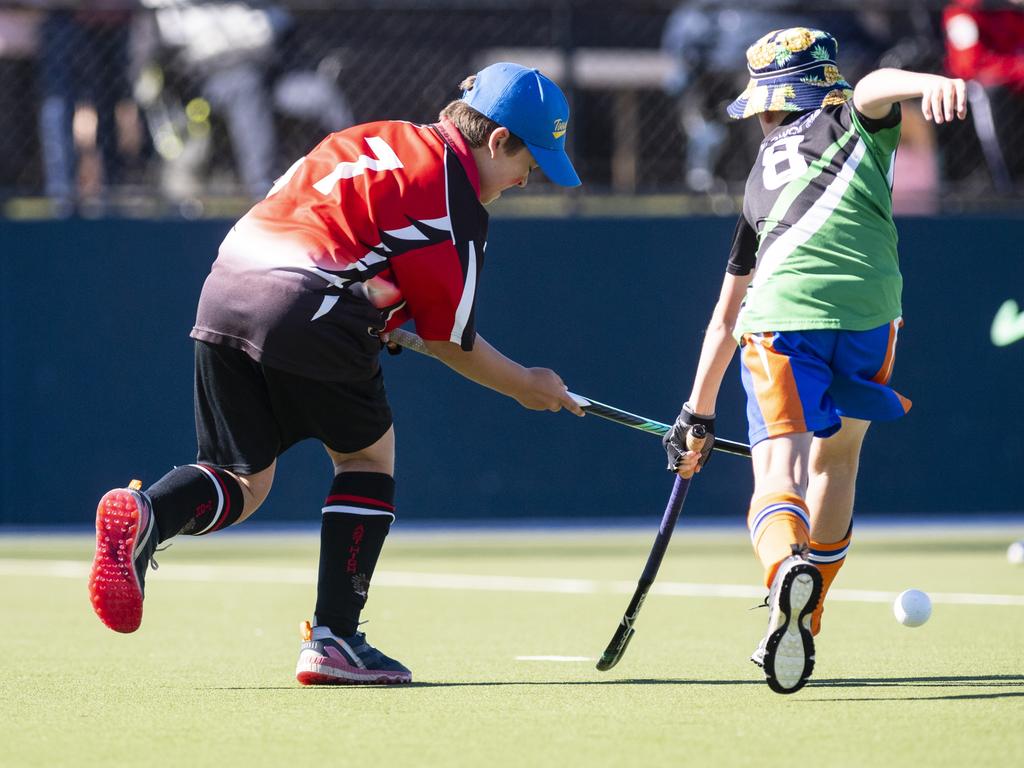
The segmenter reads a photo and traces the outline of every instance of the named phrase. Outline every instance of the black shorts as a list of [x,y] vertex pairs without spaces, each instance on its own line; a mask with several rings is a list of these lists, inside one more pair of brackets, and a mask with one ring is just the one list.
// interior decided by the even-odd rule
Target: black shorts
[[252,360],[246,353],[229,347],[197,341],[195,345],[195,413],[199,462],[226,468],[242,474],[253,474],[266,468],[289,447],[306,438],[315,438],[335,452],[350,453],[366,448],[382,437],[392,425],[392,413],[386,397],[382,373],[379,367],[375,376],[365,381],[349,382],[315,380],[268,367]]

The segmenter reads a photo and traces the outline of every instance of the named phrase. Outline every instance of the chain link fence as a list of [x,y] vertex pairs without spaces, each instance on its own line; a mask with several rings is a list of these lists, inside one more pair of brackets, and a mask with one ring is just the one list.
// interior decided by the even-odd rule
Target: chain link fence
[[500,212],[725,213],[735,210],[761,134],[755,121],[729,121],[723,109],[745,86],[744,49],[768,30],[797,25],[826,28],[840,40],[840,68],[851,82],[877,66],[896,66],[973,78],[970,119],[936,129],[907,108],[897,171],[897,209],[909,213],[1024,207],[1024,4],[1019,0],[992,2],[858,2],[726,0],[474,0],[356,0],[275,2],[194,0],[26,0],[0,5],[0,210],[8,216],[91,215],[234,215],[268,190],[273,179],[329,132],[355,123],[386,119],[432,122],[465,76],[496,60],[511,60],[543,69],[563,86],[572,104],[569,151],[585,184],[581,191],[563,191],[539,179],[521,194],[505,196]]

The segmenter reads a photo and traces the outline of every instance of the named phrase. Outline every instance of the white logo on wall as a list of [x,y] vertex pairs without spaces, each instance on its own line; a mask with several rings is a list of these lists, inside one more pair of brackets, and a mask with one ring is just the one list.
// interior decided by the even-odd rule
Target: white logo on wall
[[1017,302],[1010,298],[1002,304],[994,317],[991,328],[991,339],[993,344],[998,347],[1008,346],[1024,338],[1024,312],[1020,311]]

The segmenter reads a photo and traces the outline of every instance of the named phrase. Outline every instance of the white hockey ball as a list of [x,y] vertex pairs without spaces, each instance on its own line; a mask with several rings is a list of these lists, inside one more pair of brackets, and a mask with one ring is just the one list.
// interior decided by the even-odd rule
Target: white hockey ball
[[932,609],[931,599],[926,593],[916,589],[908,589],[901,593],[894,602],[893,607],[894,615],[900,624],[910,627],[918,627],[927,622],[931,615]]

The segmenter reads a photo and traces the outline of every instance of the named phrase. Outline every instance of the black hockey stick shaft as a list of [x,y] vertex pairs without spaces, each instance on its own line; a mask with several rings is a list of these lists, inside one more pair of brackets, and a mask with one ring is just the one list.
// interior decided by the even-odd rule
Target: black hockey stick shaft
[[[585,412],[596,416],[658,436],[663,436],[671,429],[669,425],[575,394],[569,394]],[[400,329],[396,329],[390,332],[390,339],[401,346],[431,357],[429,349],[420,337],[411,332]],[[716,437],[712,450],[734,455],[750,457],[750,447],[746,444]]]
[[[585,397],[569,393],[586,412],[602,418],[652,434],[660,436],[664,436],[671,429],[670,425],[652,420]],[[746,444],[716,437],[712,450],[739,456],[750,457],[750,446]]]
[[[606,671],[614,667],[622,657],[635,631],[635,625],[639,612],[659,570],[686,498],[691,479],[676,476],[674,484],[658,531],[636,589],[612,638],[596,665],[597,670]],[[704,426],[696,425],[691,430],[687,443],[692,450],[698,450],[705,434]]]

